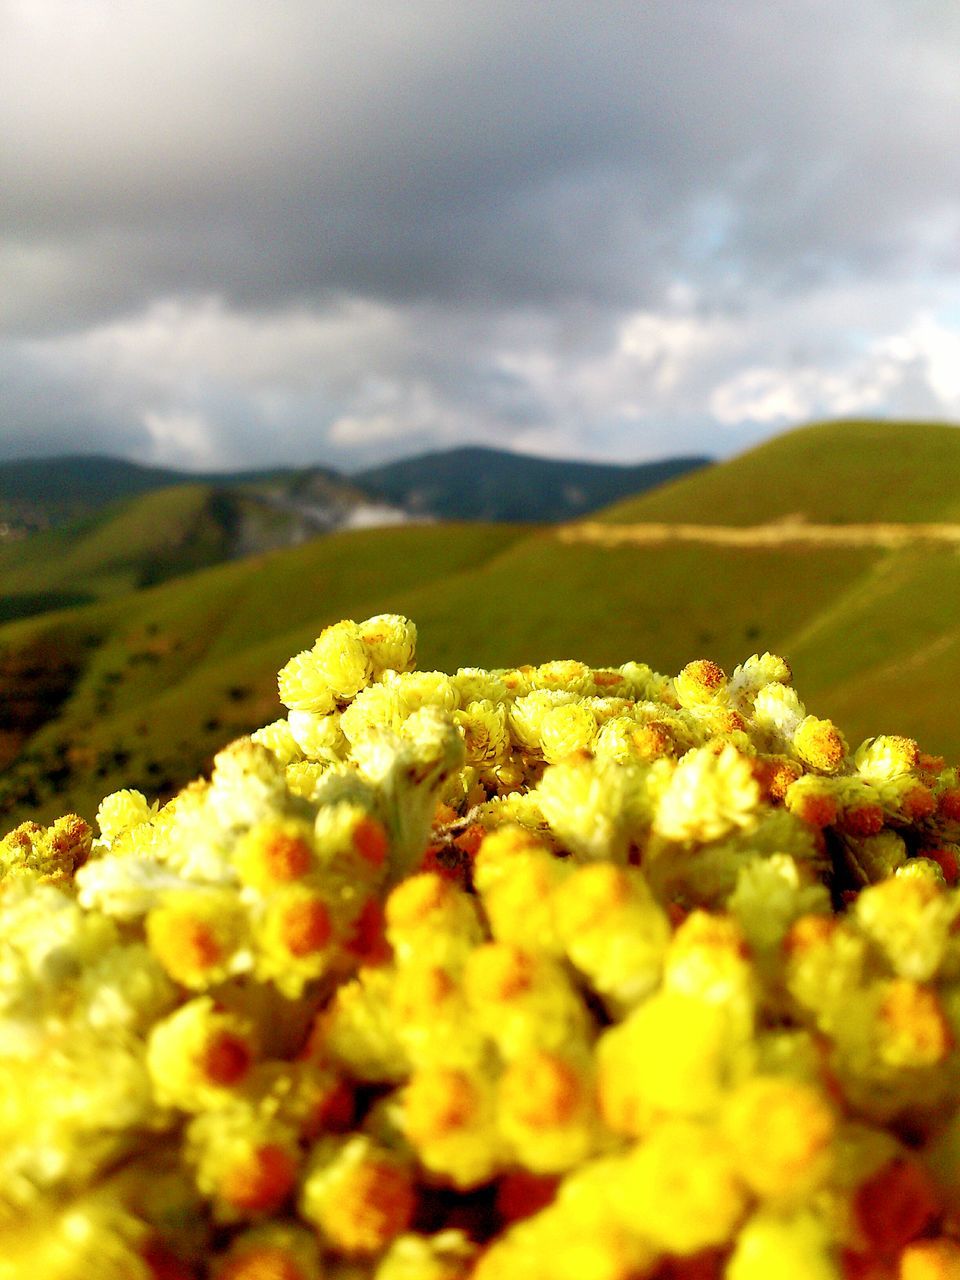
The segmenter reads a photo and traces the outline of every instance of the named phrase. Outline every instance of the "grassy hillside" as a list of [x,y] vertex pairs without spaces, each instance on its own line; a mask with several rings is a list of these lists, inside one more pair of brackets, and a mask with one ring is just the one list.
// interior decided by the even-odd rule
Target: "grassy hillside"
[[184,478],[183,474],[169,469],[144,466],[122,459],[93,455],[89,456],[29,459],[0,463],[0,504],[15,503],[48,513],[53,523],[62,522],[64,515],[57,516],[58,509],[74,515],[79,511],[87,511],[123,497],[133,496],[176,483]]
[[835,523],[960,520],[960,429],[948,425],[857,421],[814,425],[779,436],[734,459],[677,479],[656,491],[620,502],[594,518],[615,522],[668,521],[747,525],[799,514],[812,522]]
[[[300,549],[212,570],[111,603],[0,629],[0,655],[25,654],[59,657],[53,671],[73,670],[73,678],[50,691],[62,701],[52,721],[40,725],[5,782],[15,815],[53,812],[67,803],[89,813],[101,793],[123,783],[161,792],[195,772],[224,740],[280,714],[274,683],[275,670],[329,621],[390,609],[415,617],[421,632],[420,665],[450,669],[462,664],[507,665],[568,654],[597,664],[636,657],[670,672],[696,656],[712,656],[729,668],[753,651],[769,648],[788,654],[811,709],[835,715],[854,738],[891,728],[920,735],[929,748],[960,753],[960,726],[943,717],[943,685],[923,666],[929,650],[935,667],[950,658],[960,678],[960,648],[945,650],[945,633],[960,634],[958,611],[913,608],[913,626],[890,642],[900,612],[924,600],[929,581],[947,569],[907,553],[676,547],[603,549],[560,543],[548,529],[526,536],[501,525],[394,529],[341,534]],[[885,699],[858,693],[869,686],[883,690]],[[916,694],[916,675],[928,680],[922,698]],[[851,644],[851,636],[861,632],[871,643]]]
[[332,535],[293,549],[220,566],[156,587],[0,627],[0,766],[8,766],[0,782],[0,805],[15,819],[75,807],[89,813],[102,793],[121,783],[163,792],[193,774],[224,741],[279,714],[274,673],[292,652],[310,644],[321,627],[351,613],[375,614],[415,584],[451,582],[514,541],[520,531],[510,526],[415,526]]
[[110,504],[99,512],[65,528],[51,530],[19,543],[0,548],[0,618],[8,619],[76,603],[85,603],[136,588],[196,569],[228,556],[228,502],[210,486],[194,484],[172,487]]
[[[753,652],[771,649],[788,657],[810,710],[835,717],[854,742],[876,731],[917,735],[925,747],[960,760],[960,721],[952,691],[960,686],[960,556],[951,548],[753,547],[683,544],[614,547],[562,542],[552,528],[464,524],[391,528],[342,533],[289,550],[219,566],[156,587],[0,627],[0,760],[11,764],[1,784],[8,822],[33,814],[47,817],[70,806],[90,815],[100,795],[123,784],[162,794],[197,771],[223,741],[281,714],[273,680],[278,667],[331,621],[395,609],[416,619],[421,632],[420,666],[450,669],[465,664],[503,666],[571,655],[599,665],[637,658],[671,673],[694,657],[711,656],[729,669]],[[707,486],[702,519],[746,523],[806,511],[812,521],[828,518],[829,485],[809,483],[811,474],[844,476],[849,519],[960,519],[960,495],[950,493],[960,468],[946,464],[959,437],[946,428],[894,426],[883,450],[863,453],[855,476],[853,452],[882,429],[813,428],[676,483],[634,505],[658,504],[657,520],[690,521],[690,486]],[[879,508],[879,495],[889,490],[888,459],[905,440],[917,442],[904,478]],[[806,507],[797,502],[799,456],[808,458]],[[751,491],[763,510],[744,504]],[[916,457],[935,458],[921,469]]]
[[527,458],[491,449],[472,449],[410,459],[368,474],[378,481],[365,487],[319,466],[273,472],[212,474],[198,477],[107,458],[65,458],[0,464],[0,623],[103,600],[230,559],[300,543],[339,527],[365,527],[404,519],[404,510],[455,519],[526,520],[567,518],[700,465],[704,459],[670,459],[633,468]]
[[[274,506],[344,509],[374,502],[385,502],[413,513],[445,519],[481,519],[498,521],[567,519],[594,510],[618,498],[644,490],[710,461],[703,457],[671,458],[632,467],[537,458],[489,448],[470,448],[427,454],[367,470],[352,478],[320,466],[239,472],[190,473],[141,465],[121,459],[93,455],[0,462],[0,545],[95,515],[110,504],[175,486],[203,485],[217,489],[238,490],[270,500]],[[339,518],[321,523],[344,524]]]
[[314,469],[277,481],[230,487],[188,482],[113,502],[67,525],[0,547],[0,622],[92,602],[162,582],[233,558],[302,543],[370,504],[367,495],[346,482]]

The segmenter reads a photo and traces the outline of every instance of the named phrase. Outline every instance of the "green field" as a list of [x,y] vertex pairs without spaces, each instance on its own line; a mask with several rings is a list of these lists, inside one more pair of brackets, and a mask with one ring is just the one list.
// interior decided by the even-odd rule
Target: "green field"
[[[569,655],[596,664],[638,659],[671,673],[694,657],[709,656],[729,668],[752,653],[771,648],[790,659],[801,695],[813,711],[834,717],[853,739],[890,730],[916,735],[925,747],[960,759],[960,722],[954,692],[960,685],[960,556],[950,547],[917,546],[895,551],[799,545],[769,548],[689,544],[606,548],[586,543],[562,544],[551,527],[468,524],[401,527],[336,534],[295,548],[195,572],[147,589],[124,589],[122,574],[142,573],[158,518],[143,498],[127,507],[126,569],[115,536],[67,545],[35,581],[36,590],[90,591],[106,582],[100,601],[0,626],[0,749],[9,765],[0,785],[7,825],[26,816],[48,817],[70,807],[90,816],[101,794],[124,784],[162,795],[199,770],[224,741],[280,714],[274,679],[277,668],[330,621],[388,611],[405,612],[419,624],[421,667],[503,666]],[[609,511],[609,519],[745,524],[803,512],[811,521],[960,520],[960,430],[943,427],[853,424],[806,429]]]

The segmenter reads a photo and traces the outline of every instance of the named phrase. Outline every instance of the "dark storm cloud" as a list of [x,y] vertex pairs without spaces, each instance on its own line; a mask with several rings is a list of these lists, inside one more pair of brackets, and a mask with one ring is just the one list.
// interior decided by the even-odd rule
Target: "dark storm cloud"
[[[717,403],[754,411],[735,378],[758,367],[804,382],[780,402],[818,406],[839,378],[868,388],[885,337],[942,306],[942,293],[923,282],[960,275],[960,94],[956,73],[960,28],[952,6],[897,0],[842,7],[833,0],[701,0],[508,2],[268,0],[125,0],[0,0],[1,317],[11,335],[5,359],[19,370],[6,394],[4,452],[27,430],[16,385],[47,376],[112,441],[125,414],[135,442],[172,454],[196,437],[193,460],[262,460],[273,445],[301,455],[405,448],[413,441],[526,437],[530,445],[635,454],[658,448],[651,420],[701,428],[700,449]],[[859,331],[818,335],[795,318],[874,290],[879,279],[889,288]],[[300,330],[299,359],[253,377],[245,360],[229,360],[229,342],[282,349],[284,326]],[[848,350],[859,372],[823,366]],[[640,315],[643,342],[623,338]]]

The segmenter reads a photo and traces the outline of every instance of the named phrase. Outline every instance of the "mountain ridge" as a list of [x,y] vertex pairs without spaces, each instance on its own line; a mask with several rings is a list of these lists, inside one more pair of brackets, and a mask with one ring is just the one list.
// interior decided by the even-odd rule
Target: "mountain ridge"
[[[0,545],[81,520],[113,502],[183,485],[204,485],[237,491],[310,518],[306,502],[331,508],[329,513],[313,514],[318,529],[350,525],[349,507],[386,508],[421,519],[557,520],[584,514],[695,467],[708,465],[711,460],[702,456],[670,458],[635,465],[605,464],[574,459],[556,460],[480,446],[462,449],[427,452],[378,467],[345,473],[320,465],[229,471],[191,472],[147,465],[106,455],[64,455],[47,459],[21,459],[0,463]],[[483,494],[483,503],[469,500],[470,489]]]
[[681,475],[710,465],[713,460],[703,455],[681,455],[635,464],[602,463],[572,459],[558,459],[469,445],[414,456],[354,473],[357,479],[392,502],[403,502],[407,509],[446,518],[526,520],[536,522],[570,519],[611,503],[627,490],[633,493],[649,489]]

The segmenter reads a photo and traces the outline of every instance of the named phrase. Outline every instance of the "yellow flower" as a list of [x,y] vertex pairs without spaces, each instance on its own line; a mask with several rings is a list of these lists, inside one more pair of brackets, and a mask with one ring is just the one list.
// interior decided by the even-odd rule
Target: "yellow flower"
[[400,1039],[391,1008],[394,975],[385,968],[364,968],[354,979],[339,986],[331,1002],[320,1015],[316,1033],[316,1043],[331,1060],[342,1065],[356,1079],[367,1082],[399,1081],[409,1075],[410,1063]]
[[564,689],[580,694],[593,691],[593,673],[586,664],[575,660],[555,660],[544,663],[537,667],[532,676],[533,687],[540,689]]
[[291,710],[287,721],[291,737],[299,751],[310,760],[330,762],[339,761],[347,744],[341,726],[341,716],[337,713],[321,715],[309,710]]
[[577,752],[589,751],[595,743],[598,727],[595,713],[583,702],[553,707],[545,713],[540,723],[540,745],[545,759],[550,763],[556,763]]
[[675,690],[681,706],[690,708],[712,703],[722,699],[725,695],[727,682],[725,672],[715,663],[708,660],[697,660],[687,664],[675,678]]
[[706,1126],[685,1121],[672,1121],[657,1126],[647,1138],[637,1146],[623,1163],[622,1176],[613,1192],[624,1217],[636,1231],[664,1251],[685,1257],[732,1240],[748,1206],[748,1194],[729,1148],[720,1135]]
[[284,767],[302,759],[302,751],[291,730],[288,719],[278,719],[251,734],[252,741],[269,748]]
[[472,1068],[490,1057],[489,1043],[471,1019],[462,988],[451,971],[430,961],[414,957],[395,972],[390,993],[390,1012],[397,1037],[414,1067],[443,1066]]
[[400,1236],[391,1244],[377,1268],[375,1280],[467,1280],[468,1275],[472,1275],[472,1266],[478,1250],[461,1230],[446,1230],[430,1236],[411,1234]]
[[278,1212],[291,1198],[301,1160],[301,1154],[293,1132],[284,1124],[242,1105],[228,1105],[196,1117],[187,1128],[185,1157],[195,1167],[197,1187],[211,1200],[214,1220],[227,1223],[260,1219]]
[[918,769],[920,754],[919,745],[912,739],[897,735],[882,735],[866,739],[857,750],[854,756],[854,763],[861,774],[872,781],[884,781]]
[[717,1004],[748,1025],[752,1020],[757,982],[746,941],[737,922],[732,917],[694,910],[679,925],[668,946],[664,960],[664,990],[678,992]]
[[833,1153],[832,1144],[838,1126],[834,1109],[816,1088],[802,1082],[769,1076],[756,1076],[731,1094],[724,1108],[723,1130],[735,1154],[739,1174],[758,1196],[775,1199],[796,1198],[808,1195],[825,1180],[831,1170]]
[[515,825],[509,825],[485,836],[474,861],[474,883],[480,891],[492,934],[496,940],[515,943],[519,946],[559,953],[563,948],[556,927],[555,893],[572,873],[571,865],[558,859],[534,836]]
[[474,764],[498,760],[508,753],[510,744],[507,726],[507,715],[506,708],[486,700],[469,702],[463,710],[454,713],[454,720],[463,734],[467,761]]
[[543,813],[558,839],[573,853],[584,859],[626,861],[632,831],[631,778],[627,770],[609,761],[581,755],[569,757],[561,763],[550,765],[545,771],[536,790],[536,796]]
[[159,807],[155,802],[152,806],[140,791],[125,789],[110,794],[102,800],[97,811],[97,821],[103,841],[109,845],[121,834],[153,817]]
[[900,1258],[898,1280],[960,1280],[960,1245],[949,1239],[918,1241],[907,1246]]
[[640,871],[602,861],[578,868],[557,887],[552,898],[558,932],[570,961],[589,981],[613,1012],[620,1015],[646,997],[658,984],[671,931],[667,915],[655,901]]
[[895,979],[886,986],[878,1012],[880,1026],[879,1053],[881,1061],[897,1067],[931,1067],[942,1063],[954,1049],[954,1037],[937,994],[933,989],[905,979]]
[[212,1105],[220,1105],[246,1079],[254,1060],[256,1051],[252,1029],[248,1022],[234,1014],[218,1010],[209,997],[200,997],[189,1002],[153,1027],[147,1042],[147,1062],[158,1103],[190,1111],[200,1111]]
[[407,878],[392,890],[386,902],[386,935],[399,961],[430,959],[438,964],[462,962],[482,935],[474,899],[435,872],[425,872]]
[[497,1099],[497,1125],[523,1167],[538,1173],[560,1172],[578,1165],[600,1145],[603,1131],[595,1108],[594,1083],[589,1057],[575,1058],[569,1054],[535,1049],[518,1055],[508,1066],[499,1083]]
[[329,627],[279,674],[290,716],[219,751],[212,772],[159,809],[124,789],[102,801],[99,841],[77,815],[22,825],[0,841],[0,1280],[77,1280],[489,1280],[854,1280],[959,1280],[960,1136],[956,1041],[960,1031],[960,772],[892,733],[865,740],[852,758],[834,722],[808,715],[782,658],[754,655],[728,678],[715,663],[698,659],[670,680],[635,662],[604,670],[571,660],[496,671],[414,672],[414,625],[390,614]]
[[198,890],[170,895],[164,904],[151,911],[146,920],[146,935],[150,949],[170,976],[187,988],[202,989],[221,981],[229,974],[249,966],[249,953],[246,947],[246,919],[235,897],[226,891]]
[[410,1226],[415,1202],[412,1172],[399,1158],[362,1136],[358,1135],[344,1140],[327,1139],[317,1144],[312,1153],[302,1185],[299,1204],[302,1215],[317,1227],[323,1239],[332,1247],[347,1255],[376,1255]]
[[656,831],[668,839],[681,842],[717,840],[731,832],[749,826],[755,819],[755,812],[760,801],[760,791],[749,760],[728,744],[717,754],[707,747],[689,751],[678,763],[670,781],[660,798],[654,823]]
[[587,1043],[592,1025],[590,1016],[562,966],[542,954],[526,951],[506,943],[488,943],[473,950],[468,958],[464,974],[464,989],[476,1023],[496,1045],[502,1057],[508,1061],[531,1049],[558,1050],[564,1048],[574,1051]]
[[227,1252],[217,1259],[213,1273],[215,1280],[322,1280],[325,1275],[315,1234],[306,1228],[280,1223],[271,1223],[244,1231],[234,1237]]
[[831,721],[808,715],[801,722],[794,735],[793,746],[796,753],[801,760],[810,767],[820,772],[831,774],[836,773],[842,766],[847,753],[847,744],[842,734]]
[[902,977],[922,981],[930,980],[942,964],[952,937],[960,910],[960,901],[932,878],[895,874],[866,888],[858,895],[854,910],[856,923],[878,947],[894,971]]
[[345,620],[324,629],[316,641],[311,652],[313,661],[337,700],[346,700],[355,696],[370,680],[373,670],[370,648],[365,644],[362,629],[353,621]]
[[413,622],[397,614],[380,614],[359,623],[359,634],[369,653],[375,675],[387,669],[399,672],[409,671],[414,667],[417,630]]
[[288,709],[308,711],[323,716],[332,711],[336,705],[336,697],[330,686],[327,674],[317,661],[313,650],[304,650],[288,661],[278,674],[279,699]]
[[729,1086],[743,1075],[749,1064],[748,1048],[724,1007],[675,991],[660,991],[635,1008],[624,1021],[603,1032],[597,1046],[598,1088],[602,1114],[613,1131],[633,1136],[643,1135],[660,1116],[695,1117],[715,1112]]
[[234,848],[233,860],[242,881],[253,888],[265,892],[306,877],[317,864],[310,827],[304,822],[287,820],[261,822],[244,833]]
[[76,814],[59,817],[49,829],[32,822],[22,823],[0,841],[0,881],[18,878],[35,880],[42,883],[69,885],[71,875],[85,863],[90,854],[92,843],[92,833],[88,824]]
[[330,908],[322,895],[310,885],[290,885],[278,889],[271,895],[256,935],[258,947],[254,972],[259,980],[275,983],[279,990],[292,999],[300,998],[305,986],[327,972],[338,956],[334,926]]
[[775,1276],[780,1280],[843,1280],[836,1249],[829,1238],[826,1227],[808,1211],[786,1217],[766,1211],[754,1216],[740,1232],[733,1255],[726,1271],[727,1280],[769,1280]]
[[502,1144],[494,1126],[493,1090],[484,1076],[458,1068],[435,1066],[418,1068],[402,1092],[402,1127],[424,1166],[434,1174],[460,1188],[478,1186],[490,1180],[503,1158]]

